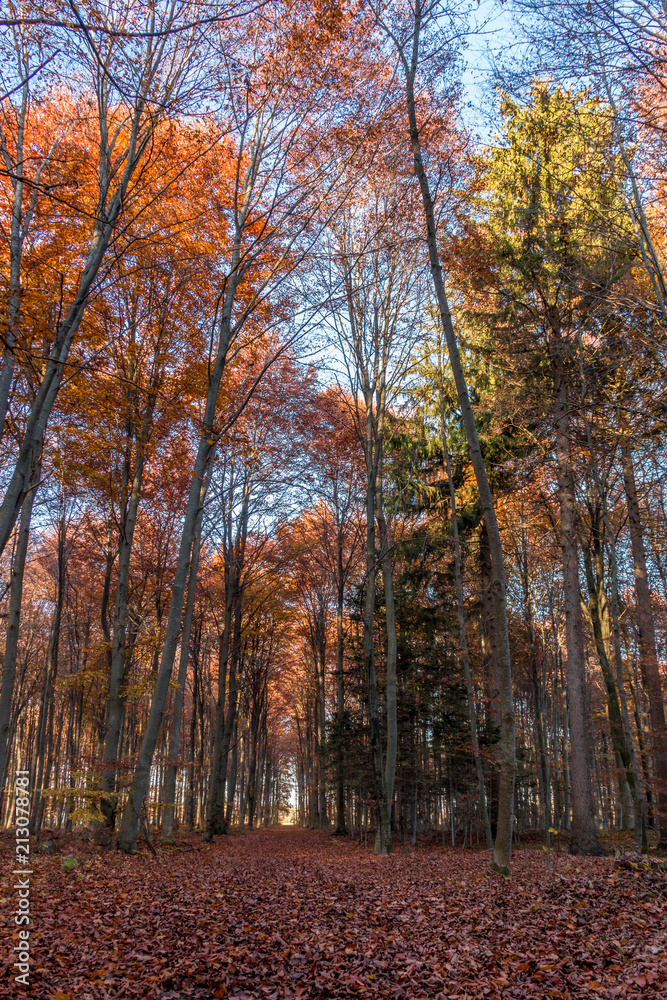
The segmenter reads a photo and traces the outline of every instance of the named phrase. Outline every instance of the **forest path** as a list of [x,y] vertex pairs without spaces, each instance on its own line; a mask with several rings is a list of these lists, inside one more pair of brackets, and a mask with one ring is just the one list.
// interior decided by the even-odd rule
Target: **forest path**
[[[31,997],[58,1000],[229,998],[377,998],[389,1000],[471,998],[667,997],[667,877],[612,871],[611,860],[559,857],[556,875],[549,880],[542,851],[516,851],[510,880],[489,874],[487,852],[400,846],[393,856],[376,858],[368,848],[347,840],[294,828],[276,828],[222,837],[210,846],[190,837],[178,847],[161,849],[157,860],[146,852],[132,858],[72,840],[61,855],[35,856],[30,895],[33,915]],[[2,940],[9,942],[13,932],[12,877],[6,866],[3,873]],[[0,971],[0,997],[16,996],[7,948]],[[70,873],[62,869],[67,848],[79,863]]]

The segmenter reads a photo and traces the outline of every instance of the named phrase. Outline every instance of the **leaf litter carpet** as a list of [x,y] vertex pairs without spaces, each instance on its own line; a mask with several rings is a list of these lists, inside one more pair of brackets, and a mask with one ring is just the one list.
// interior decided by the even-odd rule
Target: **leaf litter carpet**
[[293,828],[279,828],[219,838],[213,846],[192,840],[160,851],[158,860],[145,852],[133,858],[81,844],[75,869],[63,871],[63,854],[36,857],[31,881],[32,937],[31,986],[16,986],[11,954],[15,931],[11,866],[3,850],[2,936],[6,944],[0,967],[0,997],[26,995],[47,1000],[105,1000],[112,997],[169,1000],[368,998],[407,1000],[611,997],[667,998],[667,875],[658,871],[614,870],[613,860],[558,857],[555,875],[547,875],[545,854],[532,849],[514,852],[511,879],[489,873],[487,852],[418,847],[376,859],[368,848],[347,840]]

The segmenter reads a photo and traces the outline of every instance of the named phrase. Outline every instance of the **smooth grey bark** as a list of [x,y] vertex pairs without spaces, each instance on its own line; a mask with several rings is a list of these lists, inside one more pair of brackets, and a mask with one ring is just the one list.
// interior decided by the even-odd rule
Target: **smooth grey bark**
[[493,577],[492,588],[498,659],[501,727],[500,736],[500,769],[498,817],[492,864],[499,872],[508,873],[510,864],[514,809],[515,748],[515,729],[511,661],[507,615],[505,573],[501,538],[491,491],[487,475],[447,297],[439,254],[433,197],[423,160],[415,97],[415,81],[419,64],[423,5],[417,0],[414,11],[411,52],[385,27],[395,44],[405,73],[409,137],[415,172],[419,185],[423,204],[429,260],[441,324],[444,333],[471,460],[490,542]]
[[102,794],[100,802],[100,808],[110,828],[115,826],[116,802],[114,794],[117,766],[118,749],[125,703],[124,687],[128,668],[126,627],[127,622],[130,570],[134,536],[141,498],[146,449],[152,426],[156,394],[151,390],[148,398],[141,429],[136,442],[137,448],[133,475],[130,468],[132,444],[135,436],[132,418],[128,418],[125,462],[122,475],[122,489],[124,500],[120,518],[118,552],[118,575],[115,600],[108,695],[105,722],[105,737],[101,783]]
[[382,573],[385,609],[386,647],[386,735],[385,768],[385,792],[390,818],[393,806],[398,737],[397,722],[397,641],[395,619],[395,605],[393,583],[393,559],[391,553],[391,541],[384,510],[382,483],[380,479],[377,495],[377,511],[376,515],[380,545],[379,557]]
[[[373,461],[372,450],[368,449],[367,459],[366,516],[366,572],[363,622],[364,630],[364,660],[367,685],[369,729],[370,743],[376,792],[378,822],[375,845],[375,854],[385,854],[392,851],[390,817],[390,808],[388,804],[379,712],[379,699],[374,648],[374,625],[377,561],[375,536],[376,490],[376,468]],[[366,422],[368,439],[372,440],[372,411],[367,407]]]
[[554,404],[559,508],[560,512],[560,540],[563,563],[563,591],[566,632],[568,705],[569,709],[571,798],[572,809],[570,851],[574,854],[605,854],[597,836],[591,774],[592,769],[586,687],[586,667],[578,567],[578,553],[576,523],[576,498],[571,453],[570,407],[564,380],[561,372],[556,381]]
[[638,501],[631,447],[626,442],[621,449],[622,469],[627,506],[634,568],[637,623],[639,635],[640,663],[644,685],[648,696],[656,782],[655,799],[659,825],[659,846],[661,850],[667,849],[667,727],[665,721],[664,699],[658,662],[654,619],[652,610],[640,507]]
[[551,793],[547,743],[545,733],[545,714],[543,690],[543,679],[540,675],[535,637],[535,627],[528,569],[528,556],[525,531],[522,529],[522,544],[517,546],[516,554],[522,588],[523,608],[523,617],[528,639],[530,673],[533,695],[535,726],[538,748],[540,771],[540,781],[547,845],[550,846],[550,836],[549,831],[552,825],[551,808]]
[[465,628],[464,601],[462,581],[456,496],[446,432],[443,393],[440,389],[440,407],[441,429],[451,507],[451,518],[454,548],[455,588],[456,586],[460,661],[463,669],[467,695],[469,720],[474,761],[477,775],[480,807],[488,849],[493,849],[493,839],[487,804],[484,770],[479,747],[475,700]]
[[231,758],[229,772],[229,776],[226,785],[225,828],[227,830],[231,825],[238,770],[238,719],[235,719],[232,740]]
[[178,768],[177,760],[180,754],[180,740],[186,681],[190,650],[190,640],[196,594],[197,578],[200,557],[203,511],[200,510],[196,525],[190,569],[182,637],[177,686],[174,696],[173,707],[173,717],[163,791],[164,808],[161,833],[161,842],[172,842],[174,837],[176,783]]
[[13,696],[14,692],[25,566],[29,540],[32,510],[41,474],[41,462],[39,459],[32,471],[30,488],[27,494],[22,507],[11,574],[10,597],[8,611],[2,674],[2,686],[0,690],[0,788],[3,787],[11,725]]
[[218,329],[218,343],[215,361],[210,374],[205,408],[182,530],[165,638],[147,723],[139,753],[129,794],[123,813],[118,838],[118,847],[128,853],[135,853],[142,806],[147,792],[151,765],[160,730],[180,633],[186,586],[197,520],[204,501],[204,487],[207,480],[209,467],[214,459],[218,439],[215,427],[218,397],[232,335],[231,312],[239,279],[242,227],[237,227],[233,263]]
[[345,579],[343,573],[343,540],[341,528],[337,532],[336,563],[337,567],[336,664],[336,677],[337,681],[336,694],[337,742],[336,781],[336,819],[335,834],[340,835],[345,835],[347,831],[345,815],[344,757],[343,734],[345,704],[344,671],[344,633],[343,626],[344,592]]
[[638,847],[642,848],[642,798],[637,762],[632,749],[628,744],[628,727],[624,723],[615,680],[607,652],[610,640],[606,596],[604,582],[604,555],[599,537],[594,537],[593,552],[582,536],[581,542],[589,596],[588,614],[607,693],[607,703],[613,750],[618,766],[619,793],[623,797],[625,784],[630,788],[635,812],[635,833],[638,840]]
[[228,829],[227,808],[230,798],[227,786],[227,775],[229,755],[232,741],[238,739],[233,735],[238,732],[238,702],[241,678],[244,666],[244,658],[241,650],[242,634],[243,584],[239,582],[235,599],[232,639],[229,661],[228,707],[223,728],[220,758],[218,793],[218,814],[219,832],[225,834]]
[[64,498],[61,492],[57,539],[57,559],[56,596],[54,612],[51,625],[48,654],[45,669],[35,745],[35,751],[30,778],[30,786],[33,791],[30,816],[30,832],[38,837],[42,822],[45,800],[44,790],[50,776],[53,717],[55,702],[55,685],[58,674],[61,624],[65,593],[65,579],[67,568],[66,538],[67,530]]
[[[214,835],[226,833],[225,784],[229,749],[235,724],[238,694],[237,667],[241,637],[243,580],[251,488],[251,478],[246,475],[243,484],[242,501],[235,533],[232,527],[232,515],[234,483],[232,471],[229,487],[229,505],[224,514],[223,541],[224,550],[225,612],[218,659],[218,694],[216,706],[213,755],[211,765],[206,821],[203,840],[210,843]],[[225,700],[227,685],[229,689],[229,703],[225,715]]]
[[498,666],[498,655],[494,617],[494,610],[492,589],[493,573],[489,537],[484,517],[479,526],[478,543],[478,589],[480,600],[479,630],[485,702],[485,717],[487,742],[486,769],[489,791],[488,807],[492,831],[495,837],[497,828],[499,797],[499,784],[501,713]]

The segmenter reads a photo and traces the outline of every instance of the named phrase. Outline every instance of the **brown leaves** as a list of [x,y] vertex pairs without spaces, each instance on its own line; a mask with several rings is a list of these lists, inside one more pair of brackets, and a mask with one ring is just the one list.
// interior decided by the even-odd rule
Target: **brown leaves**
[[[486,852],[403,849],[379,859],[357,845],[297,829],[284,828],[225,838],[215,845],[188,853],[161,852],[158,864],[144,855],[129,859],[113,854],[80,856],[80,879],[66,875],[52,857],[40,858],[34,878],[38,906],[34,931],[33,997],[48,999],[107,1000],[114,998],[236,1000],[350,998],[376,1000],[428,1000],[493,998],[664,997],[667,993],[666,876],[661,871],[613,871],[611,860],[560,858],[558,875],[549,880],[541,853],[526,850],[515,853],[511,880],[490,875]],[[3,976],[0,997],[11,996],[10,976]]]

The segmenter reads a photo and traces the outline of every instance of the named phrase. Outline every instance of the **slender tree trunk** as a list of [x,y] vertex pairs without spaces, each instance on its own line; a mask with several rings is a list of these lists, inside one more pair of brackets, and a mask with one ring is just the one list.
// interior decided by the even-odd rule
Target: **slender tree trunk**
[[181,538],[165,640],[147,722],[127,802],[124,809],[118,839],[118,847],[128,853],[136,853],[136,842],[143,804],[148,787],[152,759],[159,735],[181,627],[181,621],[189,566],[197,519],[203,500],[202,485],[206,477],[208,463],[213,460],[214,443],[210,443],[212,432],[212,413],[208,428],[200,440]]
[[501,538],[491,491],[487,475],[447,297],[439,254],[434,205],[421,151],[420,129],[417,120],[414,85],[419,63],[419,46],[422,11],[418,0],[414,13],[414,31],[412,37],[412,51],[408,55],[399,47],[406,75],[406,92],[410,139],[416,176],[420,187],[424,211],[429,259],[440,319],[444,333],[473,468],[489,537],[493,574],[492,588],[498,660],[501,718],[499,804],[497,830],[493,856],[493,866],[501,872],[509,872],[513,826],[515,759],[515,732],[511,661],[506,601],[505,572]]
[[343,733],[345,716],[344,699],[344,643],[343,620],[344,589],[343,566],[343,543],[342,534],[339,530],[337,542],[337,661],[336,666],[337,688],[337,701],[336,705],[337,723],[337,730],[336,753],[337,758],[336,781],[336,825],[335,834],[344,836],[347,832],[345,818],[344,761]]
[[318,720],[318,804],[319,824],[320,828],[325,828],[328,822],[327,811],[326,778],[326,692],[325,688],[326,678],[326,631],[323,623],[317,658],[318,685],[319,689]]
[[32,470],[31,487],[27,494],[22,507],[17,540],[11,574],[11,582],[2,676],[2,686],[0,690],[0,788],[3,787],[5,770],[7,762],[15,680],[22,601],[24,573],[29,540],[32,509],[41,474],[41,462],[39,459]]
[[225,614],[222,634],[220,637],[218,653],[218,689],[214,725],[214,740],[207,812],[207,821],[203,839],[207,842],[211,842],[214,835],[224,833],[224,801],[222,767],[223,757],[223,737],[225,725],[225,701],[230,648],[235,594],[231,571],[226,571]]
[[380,544],[380,560],[382,571],[385,607],[386,643],[386,725],[387,731],[385,765],[385,793],[388,810],[391,818],[394,794],[398,737],[397,724],[397,643],[395,619],[395,607],[393,583],[393,559],[391,553],[391,542],[385,517],[382,485],[381,481],[376,495],[378,532]]
[[[581,542],[584,558],[589,596],[588,608],[591,627],[607,693],[608,714],[612,739],[612,749],[618,763],[619,791],[622,799],[624,792],[623,784],[629,786],[635,806],[635,815],[636,829],[641,833],[641,794],[637,794],[635,770],[632,765],[632,755],[627,743],[627,736],[619,702],[617,689],[607,652],[609,641],[609,629],[607,624],[606,599],[602,575],[602,551],[598,543],[595,553],[597,576],[594,572],[590,549],[582,537]],[[640,811],[636,812],[638,803]]]
[[115,784],[117,768],[118,749],[126,695],[124,690],[128,666],[126,647],[126,633],[131,559],[134,535],[140,504],[144,463],[144,453],[151,427],[155,396],[151,394],[138,441],[134,475],[130,473],[131,450],[134,433],[132,421],[128,421],[126,448],[127,452],[123,478],[125,498],[120,520],[120,534],[118,550],[118,575],[114,613],[109,682],[105,727],[104,759],[101,780],[102,795],[99,806],[110,829],[115,826],[116,810]]
[[237,224],[231,272],[227,287],[218,330],[218,344],[216,358],[210,374],[205,408],[182,530],[163,649],[152,698],[150,711],[135,769],[131,787],[123,813],[118,839],[118,847],[128,853],[136,853],[136,843],[142,808],[148,787],[151,765],[160,730],[180,632],[188,573],[199,511],[203,505],[209,466],[214,460],[218,437],[215,427],[219,393],[232,335],[231,314],[240,277],[239,271],[243,220]]
[[237,780],[238,770],[238,720],[235,720],[232,738],[231,758],[229,776],[226,785],[226,794],[225,829],[228,830],[232,822],[232,817]]
[[444,399],[441,391],[441,428],[451,506],[451,516],[454,546],[455,586],[456,586],[460,659],[463,669],[467,695],[469,719],[474,760],[478,782],[480,810],[485,830],[487,848],[493,849],[493,837],[488,813],[484,772],[479,747],[475,701],[465,628],[464,604],[461,569],[460,550],[455,486],[453,480],[447,440],[444,413]]
[[178,676],[178,684],[174,698],[174,713],[168,755],[169,759],[166,770],[163,795],[165,806],[162,823],[161,840],[165,842],[172,842],[174,838],[174,826],[176,783],[178,767],[177,760],[180,754],[180,738],[189,655],[190,639],[196,594],[197,580],[201,543],[202,519],[203,511],[200,511],[196,527],[186,603]]
[[60,503],[61,507],[58,531],[57,560],[56,601],[52,623],[42,696],[40,707],[33,772],[31,776],[31,785],[33,792],[30,820],[30,828],[33,835],[38,836],[43,815],[44,797],[44,787],[49,778],[55,687],[59,663],[60,633],[65,592],[66,560],[66,528],[64,499],[61,494]]
[[572,811],[570,852],[574,854],[605,854],[597,836],[591,776],[592,772],[586,690],[586,673],[580,588],[579,588],[575,490],[571,459],[569,405],[564,381],[560,376],[555,392],[556,449],[557,456],[561,546],[563,558],[563,586],[566,632],[567,666],[567,682],[571,754],[570,766]]
[[482,520],[479,530],[479,574],[480,616],[479,628],[480,634],[480,647],[485,695],[487,752],[487,771],[489,787],[489,810],[492,835],[496,837],[499,800],[500,764],[500,751],[499,742],[501,727],[501,712],[498,667],[498,659],[492,591],[492,581],[493,577],[489,538],[486,523]]
[[380,446],[372,429],[372,400],[366,399],[366,450],[367,472],[366,503],[366,588],[364,610],[364,656],[368,695],[369,733],[377,802],[377,829],[375,847],[375,854],[386,854],[392,851],[390,808],[388,804],[379,709],[379,698],[374,651],[374,620],[376,585],[376,555],[375,532],[377,473],[377,456]]
[[655,800],[659,826],[659,848],[667,851],[667,732],[662,685],[658,663],[654,623],[649,586],[641,516],[637,494],[631,448],[625,444],[621,450],[624,485],[627,503],[635,579],[636,612],[639,636],[640,662],[644,684],[648,695],[655,771]]

